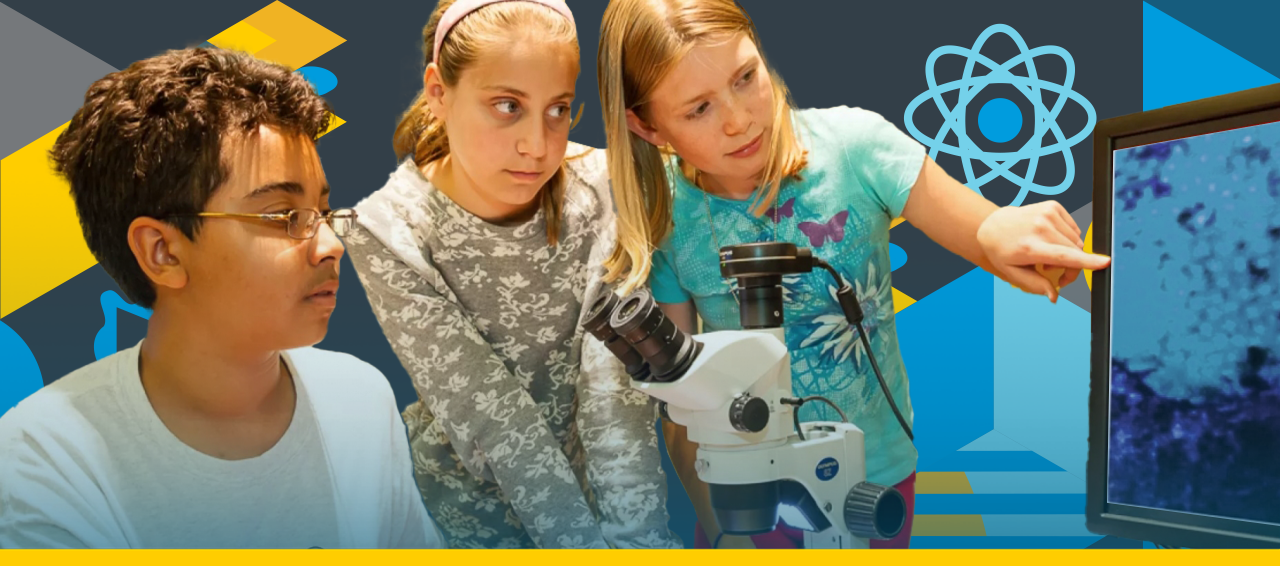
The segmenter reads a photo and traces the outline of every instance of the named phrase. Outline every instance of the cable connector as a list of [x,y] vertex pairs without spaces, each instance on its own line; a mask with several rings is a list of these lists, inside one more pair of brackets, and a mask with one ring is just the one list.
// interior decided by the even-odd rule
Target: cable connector
[[837,291],[836,296],[847,319],[851,325],[855,326],[860,325],[864,318],[864,313],[861,307],[858,299],[851,286],[846,281],[842,287]]
[[910,440],[914,442],[914,436],[896,404],[880,370],[866,331],[862,324],[864,313],[855,292],[852,287],[830,264],[815,256],[813,260],[814,265],[825,270],[832,276],[839,286],[836,295],[843,311],[851,327],[856,329],[871,365],[888,403],[904,432]]
[[814,257],[813,261],[814,265],[827,271],[832,277],[839,287],[836,293],[836,297],[847,320],[853,326],[860,325],[865,316],[853,287],[829,264],[820,258]]

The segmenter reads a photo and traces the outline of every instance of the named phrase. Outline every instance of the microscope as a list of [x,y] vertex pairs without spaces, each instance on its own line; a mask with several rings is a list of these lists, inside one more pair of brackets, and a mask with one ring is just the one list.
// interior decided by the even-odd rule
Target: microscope
[[[816,397],[800,399],[793,396],[789,355],[783,331],[782,276],[810,272],[817,266],[828,271],[841,287],[837,297],[851,324],[856,324],[869,353],[871,349],[861,325],[862,312],[852,289],[829,264],[790,243],[766,242],[723,247],[719,258],[723,278],[737,278],[742,330],[713,332],[690,336],[665,317],[646,288],[622,297],[607,291],[590,306],[582,326],[624,363],[633,387],[659,400],[662,416],[687,427],[689,440],[699,443],[695,468],[699,478],[709,485],[711,505],[724,534],[747,536],[774,531],[780,517],[793,527],[804,530],[804,548],[868,548],[870,540],[896,537],[905,523],[905,499],[895,488],[865,482],[864,434],[830,401]],[[800,422],[799,405],[815,400],[831,404],[845,422]],[[905,430],[911,435],[886,387],[884,392]]]

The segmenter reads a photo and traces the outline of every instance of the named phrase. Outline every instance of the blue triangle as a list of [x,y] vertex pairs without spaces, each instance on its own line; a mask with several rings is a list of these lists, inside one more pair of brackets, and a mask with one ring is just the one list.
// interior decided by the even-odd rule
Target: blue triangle
[[1144,1],[1143,24],[1143,109],[1148,110],[1280,82],[1276,77]]
[[965,446],[959,449],[959,451],[1028,451],[1029,449],[1022,445],[1017,443],[998,431],[993,430]]

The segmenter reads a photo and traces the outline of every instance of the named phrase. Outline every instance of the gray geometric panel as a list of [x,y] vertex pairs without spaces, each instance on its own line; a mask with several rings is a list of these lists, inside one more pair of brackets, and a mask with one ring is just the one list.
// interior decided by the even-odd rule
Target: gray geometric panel
[[1083,239],[1087,232],[1089,226],[1092,222],[1093,218],[1093,203],[1091,202],[1071,213],[1072,218],[1073,218],[1081,231],[1080,236]]
[[[1060,296],[1087,311],[1091,313],[1091,293],[1084,276],[1082,273],[1073,283],[1060,290]],[[1093,204],[1090,203],[1070,214],[1081,230],[1081,238],[1083,239],[1092,220],[1092,212]]]
[[69,120],[82,103],[85,92],[92,83],[116,69],[5,5],[0,4],[0,69],[5,70],[0,85],[0,156],[7,156]]

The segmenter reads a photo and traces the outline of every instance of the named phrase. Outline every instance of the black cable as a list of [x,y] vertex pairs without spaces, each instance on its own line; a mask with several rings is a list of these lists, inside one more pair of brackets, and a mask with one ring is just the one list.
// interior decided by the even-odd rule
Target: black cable
[[793,418],[794,428],[801,441],[805,441],[805,437],[801,425],[799,414],[799,408],[804,404],[805,400],[800,398],[784,397],[779,400],[781,404],[793,406]]
[[793,410],[793,416],[794,426],[797,433],[799,437],[802,442],[806,440],[802,430],[799,416],[799,412],[800,404],[797,404]]
[[801,425],[799,413],[801,407],[806,403],[812,401],[820,401],[825,403],[830,406],[840,415],[842,422],[846,423],[850,422],[842,410],[833,401],[821,396],[811,396],[803,398],[791,398],[789,397],[780,399],[780,403],[793,406],[793,420],[795,430],[801,441],[806,440]]
[[719,545],[724,534],[723,532],[722,532],[718,534],[713,543],[713,549],[718,549]]
[[896,417],[902,428],[910,440],[914,441],[914,437],[911,429],[905,420],[896,404],[882,375],[877,363],[865,331],[862,325],[857,325],[861,340],[867,352],[875,374],[881,386],[887,400]]
[[827,271],[839,285],[845,285],[847,284],[839,273],[830,264],[816,257],[812,259],[817,266]]
[[884,394],[900,425],[910,440],[914,441],[914,436],[896,404],[880,370],[864,327],[861,323],[864,315],[855,293],[849,284],[831,265],[819,258],[813,257],[814,265],[826,270],[835,280],[839,287],[837,294],[837,299],[850,325],[856,327],[861,341],[871,362],[872,367]]
[[806,402],[813,401],[821,401],[832,407],[837,412],[844,423],[848,423],[850,422],[841,409],[832,401],[822,396],[809,396],[801,399],[801,405]]

